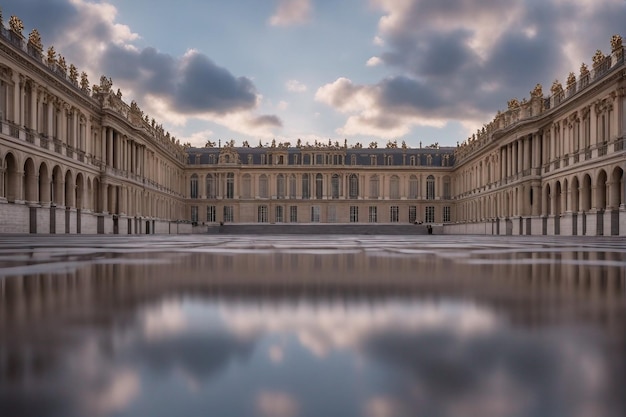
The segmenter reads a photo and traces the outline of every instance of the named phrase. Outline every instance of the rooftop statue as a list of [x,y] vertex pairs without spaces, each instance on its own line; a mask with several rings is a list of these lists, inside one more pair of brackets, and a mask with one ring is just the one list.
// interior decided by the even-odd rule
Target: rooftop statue
[[616,34],[617,35],[613,35],[611,39],[611,47],[613,52],[622,48],[622,38],[620,35]]
[[82,72],[81,74],[80,89],[86,92],[89,92],[89,80],[88,80],[86,72]]
[[63,56],[59,55],[57,61],[57,63],[59,67],[64,73],[67,72],[67,67],[65,59]]
[[592,59],[594,68],[602,64],[605,58],[605,57],[601,50],[598,49],[594,55]]
[[543,98],[542,85],[538,83],[535,87],[530,93],[532,98]]
[[576,83],[576,77],[574,73],[575,72],[570,72],[567,79],[567,84],[566,82],[567,87],[570,87]]
[[50,46],[47,51],[47,59],[48,65],[51,65],[56,62],[56,54],[55,50],[53,46]]
[[589,74],[589,70],[586,64],[584,63],[582,63],[580,69],[580,76],[581,78],[586,76]]
[[563,88],[562,84],[556,78],[552,85],[551,89],[551,93],[554,95],[559,94],[563,92]]
[[69,77],[71,81],[75,84],[77,84],[78,78],[78,71],[75,65],[74,64],[70,64],[69,71]]

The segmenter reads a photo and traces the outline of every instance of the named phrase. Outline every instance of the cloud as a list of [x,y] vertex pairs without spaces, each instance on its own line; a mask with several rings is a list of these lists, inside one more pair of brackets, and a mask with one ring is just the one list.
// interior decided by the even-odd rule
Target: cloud
[[[344,124],[335,131],[344,135],[372,135],[385,138],[408,133],[416,126],[442,126],[453,119],[465,126],[479,126],[490,121],[498,109],[503,109],[508,99],[527,97],[536,83],[549,84],[555,78],[564,78],[569,71],[578,69],[581,61],[589,62],[596,48],[607,47],[611,34],[623,31],[623,22],[626,17],[626,2],[614,0],[600,0],[582,7],[560,0],[540,2],[529,0],[513,3],[500,0],[372,0],[372,4],[383,12],[373,44],[386,48],[367,62],[367,66],[384,65],[396,73],[375,83],[358,85],[344,76],[318,89],[316,99],[347,115]],[[579,25],[580,21],[603,21],[589,33]]]
[[307,86],[299,81],[297,80],[288,80],[286,83],[286,89],[290,92],[300,93],[308,91],[307,90]]
[[256,407],[259,412],[259,415],[266,417],[288,417],[297,416],[299,409],[299,405],[296,399],[291,395],[287,393],[279,391],[262,391],[257,395],[256,402]]
[[269,22],[271,26],[290,26],[305,23],[309,20],[312,10],[311,0],[278,0],[278,6],[274,15],[270,17]]
[[378,57],[374,56],[370,58],[369,58],[367,62],[366,61],[366,66],[370,67],[377,66],[383,63],[383,61]]

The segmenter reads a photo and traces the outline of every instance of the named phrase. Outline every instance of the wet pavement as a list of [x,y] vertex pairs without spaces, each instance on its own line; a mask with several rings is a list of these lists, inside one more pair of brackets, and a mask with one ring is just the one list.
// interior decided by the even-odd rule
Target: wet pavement
[[272,416],[373,416],[496,416],[626,416],[626,241],[618,238],[587,238],[434,236],[13,236],[0,236],[0,416]]

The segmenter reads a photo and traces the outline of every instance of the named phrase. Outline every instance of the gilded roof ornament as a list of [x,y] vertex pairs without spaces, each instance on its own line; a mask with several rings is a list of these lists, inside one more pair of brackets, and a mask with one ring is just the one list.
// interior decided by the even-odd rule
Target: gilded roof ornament
[[111,92],[110,91],[112,86],[112,82],[111,78],[106,79],[108,78],[106,76],[102,75],[100,79],[100,84],[99,88],[100,92],[105,93]]
[[69,77],[71,81],[75,84],[77,84],[78,78],[78,71],[75,65],[74,64],[70,64],[69,71]]
[[594,67],[598,66],[602,64],[605,58],[605,57],[601,50],[598,49],[592,58],[593,64]]
[[57,63],[59,67],[64,73],[67,72],[67,67],[65,59],[62,55],[59,55],[57,61]]
[[37,29],[33,29],[30,33],[29,36],[28,43],[40,52],[43,50],[43,46],[41,41],[41,37]]
[[0,7],[0,25],[2,25],[3,21],[2,9]]
[[530,93],[531,97],[534,98],[543,98],[542,85],[538,83],[535,87]]
[[510,110],[513,110],[519,108],[520,104],[517,98],[513,98],[507,102],[509,111]]
[[51,46],[48,48],[47,55],[47,61],[49,65],[50,65],[56,62],[56,54],[55,50],[53,46]]
[[582,63],[580,69],[580,76],[581,78],[588,75],[589,74],[589,70],[586,64],[584,63]]
[[9,20],[10,30],[19,35],[22,36],[22,34],[24,27],[22,20],[18,18],[19,17],[12,15]]
[[89,92],[90,88],[89,87],[89,81],[86,72],[82,72],[81,75],[80,86],[81,90],[85,92]]
[[576,77],[574,73],[572,72],[570,72],[567,79],[567,86],[569,87],[575,84],[576,82]]
[[551,89],[551,93],[554,95],[558,94],[563,92],[563,88],[562,84],[556,78],[552,85]]
[[611,47],[613,52],[622,48],[622,38],[620,35],[616,34],[612,36],[611,41]]

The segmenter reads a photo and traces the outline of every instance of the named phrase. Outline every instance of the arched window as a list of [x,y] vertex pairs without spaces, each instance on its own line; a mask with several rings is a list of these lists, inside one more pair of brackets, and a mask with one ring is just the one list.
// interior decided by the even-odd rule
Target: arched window
[[198,176],[195,174],[193,174],[190,179],[190,198],[194,199],[198,198]]
[[399,178],[397,175],[393,175],[390,179],[390,198],[395,199],[399,199],[400,197],[400,183]]
[[233,199],[234,197],[234,173],[230,172],[232,173],[227,173],[226,192],[226,198],[229,199]]
[[206,181],[206,198],[213,199],[215,199],[217,195],[217,182],[213,174],[207,174],[205,181]]
[[372,175],[370,178],[370,184],[369,197],[372,198],[378,198],[379,196],[379,179],[378,175]]
[[316,199],[322,199],[323,197],[323,177],[321,173],[316,174],[315,183]]
[[426,199],[430,200],[434,200],[435,198],[435,180],[434,176],[430,175],[427,177],[426,186]]
[[291,174],[289,178],[289,198],[291,199],[295,199],[296,197],[297,190],[296,183],[296,178],[295,174]]
[[357,175],[352,173],[349,177],[349,198],[352,199],[357,199],[359,195],[359,180]]
[[249,174],[244,174],[242,178],[242,197],[245,198],[251,198],[251,175]]
[[268,179],[266,175],[262,174],[259,178],[259,197],[262,198],[268,198]]
[[334,199],[338,199],[340,195],[340,179],[338,174],[333,174],[331,178],[331,197]]
[[409,179],[409,198],[412,199],[416,199],[418,195],[418,181],[416,176],[415,175],[411,175]]
[[277,177],[276,181],[277,189],[277,198],[280,199],[284,199],[286,194],[285,189],[285,178],[283,174],[278,174]]

